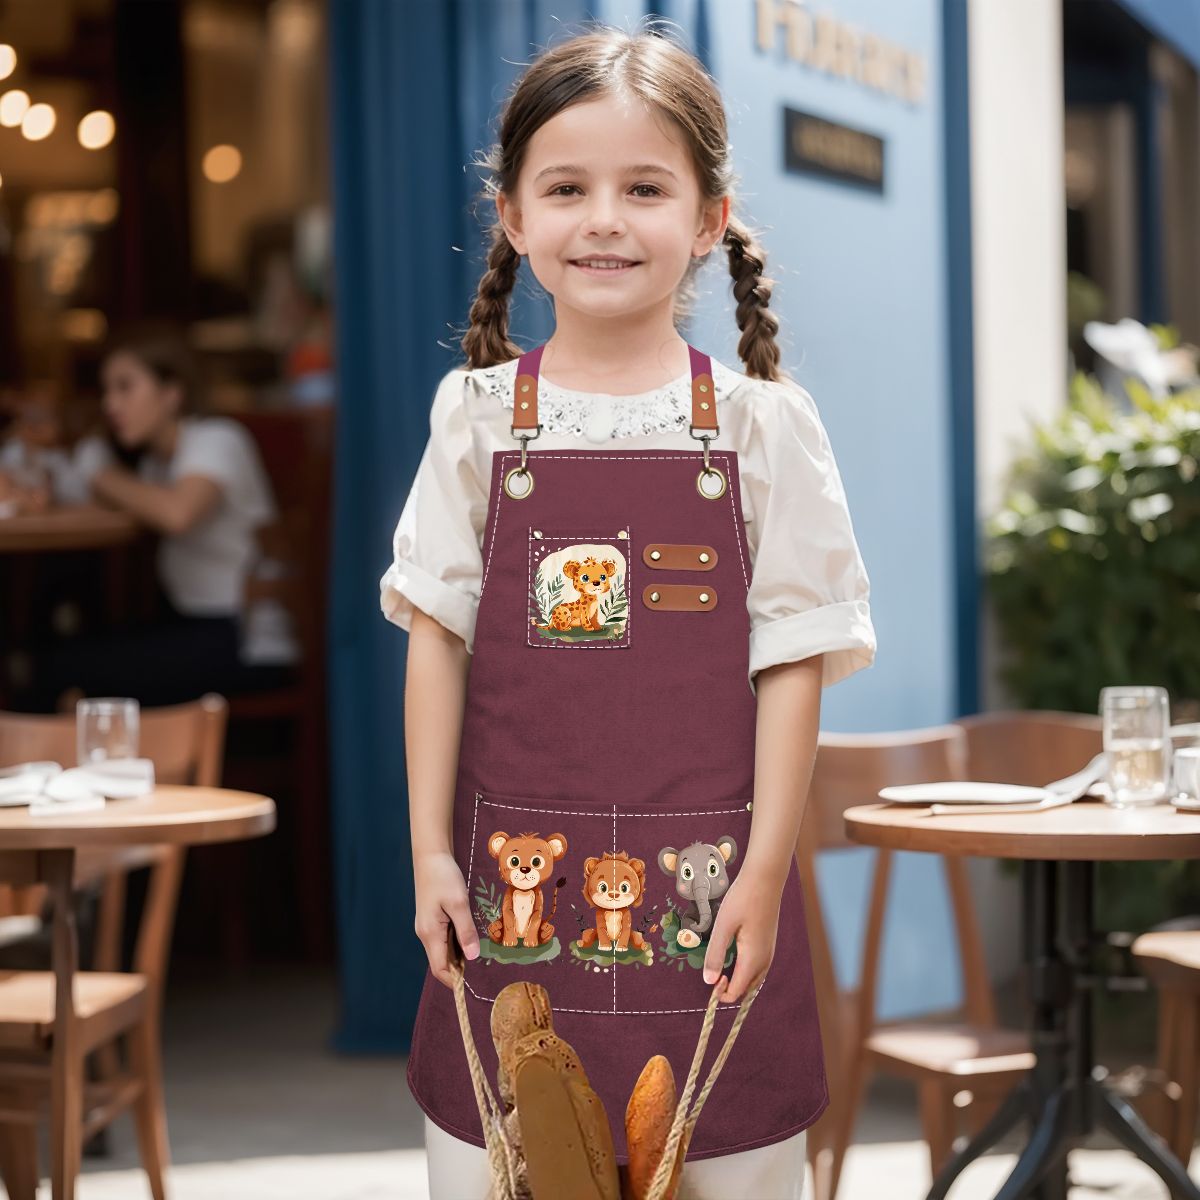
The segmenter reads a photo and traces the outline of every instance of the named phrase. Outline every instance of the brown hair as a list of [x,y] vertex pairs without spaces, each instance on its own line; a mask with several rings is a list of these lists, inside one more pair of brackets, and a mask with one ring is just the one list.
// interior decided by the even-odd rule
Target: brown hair
[[121,326],[106,342],[101,361],[106,361],[115,353],[126,353],[135,358],[163,384],[174,383],[180,385],[182,392],[180,415],[196,413],[203,409],[203,401],[199,365],[187,339],[183,325],[166,319],[144,319]]
[[[529,141],[540,126],[568,107],[615,93],[632,94],[673,120],[685,136],[704,203],[734,195],[734,180],[724,107],[716,84],[693,54],[643,19],[644,30],[632,33],[602,24],[542,53],[522,74],[502,111],[499,141],[477,164],[492,172],[483,195],[514,195]],[[731,213],[724,238],[736,302],[736,322],[742,333],[737,350],[749,376],[771,380],[787,378],[779,368],[780,352],[775,337],[780,321],[768,308],[774,280],[765,275],[765,252],[748,225]],[[490,366],[519,356],[523,351],[508,338],[509,304],[521,261],[498,219],[491,226],[487,263],[469,312],[469,326],[461,342],[471,368]],[[695,298],[694,276],[708,256],[693,258],[676,294],[675,319],[687,315]]]

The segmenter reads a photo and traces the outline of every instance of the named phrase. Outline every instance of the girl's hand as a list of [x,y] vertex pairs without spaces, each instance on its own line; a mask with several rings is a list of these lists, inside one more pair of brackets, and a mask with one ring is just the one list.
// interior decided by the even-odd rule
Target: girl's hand
[[415,899],[416,905],[415,930],[425,949],[431,971],[438,980],[450,988],[455,980],[449,968],[449,949],[448,932],[451,921],[466,958],[475,959],[479,952],[479,937],[470,912],[468,893],[461,871],[452,854],[443,851],[421,855],[414,863]]
[[[748,875],[744,865],[721,901],[704,960],[703,978],[708,985],[717,982],[719,976],[725,983],[720,997],[721,1002],[735,1002],[760,982],[773,960],[778,926],[781,891],[766,875]],[[728,981],[721,973],[730,942],[736,938],[737,953],[732,978]]]

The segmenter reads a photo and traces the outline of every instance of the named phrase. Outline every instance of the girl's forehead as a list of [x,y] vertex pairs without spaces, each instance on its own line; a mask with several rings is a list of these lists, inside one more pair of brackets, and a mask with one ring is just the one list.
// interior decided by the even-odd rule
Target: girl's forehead
[[614,95],[607,95],[567,107],[541,125],[531,137],[525,163],[533,175],[562,166],[582,168],[594,173],[619,171],[656,162],[677,171],[688,160],[681,136],[668,119],[638,99]]

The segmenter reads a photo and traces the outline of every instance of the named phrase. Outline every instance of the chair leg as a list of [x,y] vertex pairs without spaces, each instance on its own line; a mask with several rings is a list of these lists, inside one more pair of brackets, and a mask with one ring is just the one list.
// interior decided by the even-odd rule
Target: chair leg
[[142,1091],[134,1105],[134,1117],[140,1154],[154,1200],[165,1200],[165,1173],[170,1161],[162,1083],[161,1055],[157,1021],[148,1016],[129,1032],[129,1058],[133,1073],[142,1083]]
[[1175,1155],[1186,1168],[1191,1156],[1200,1101],[1200,1066],[1197,1061],[1200,1056],[1200,996],[1177,996],[1176,1001],[1172,1048],[1175,1059],[1171,1077],[1179,1085],[1180,1095],[1175,1107],[1172,1135],[1168,1141]]
[[13,1123],[0,1125],[0,1169],[9,1200],[35,1200],[39,1178],[37,1155],[37,1126],[32,1123]]
[[846,1056],[845,1086],[842,1099],[838,1105],[833,1133],[833,1142],[831,1172],[831,1195],[836,1194],[846,1154],[851,1143],[856,1120],[867,1083],[868,1062],[865,1048],[861,1041],[848,1050]]
[[832,1147],[835,1112],[829,1110],[814,1125],[809,1127],[806,1140],[806,1156],[811,1169],[813,1183],[811,1200],[834,1200],[835,1192],[832,1175],[833,1145]]
[[943,1081],[935,1079],[925,1079],[918,1084],[918,1092],[923,1131],[930,1153],[931,1177],[936,1179],[941,1169],[949,1159],[953,1148],[955,1121],[955,1111],[949,1089]]

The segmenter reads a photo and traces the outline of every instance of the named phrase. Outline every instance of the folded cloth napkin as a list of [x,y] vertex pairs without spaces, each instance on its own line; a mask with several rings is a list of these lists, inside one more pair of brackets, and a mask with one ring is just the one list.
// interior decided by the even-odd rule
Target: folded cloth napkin
[[104,807],[105,798],[129,798],[149,794],[154,788],[155,778],[153,761],[147,758],[101,760],[86,766],[65,769],[56,762],[29,762],[0,770],[0,805],[13,806],[28,804],[32,814],[75,812]]

